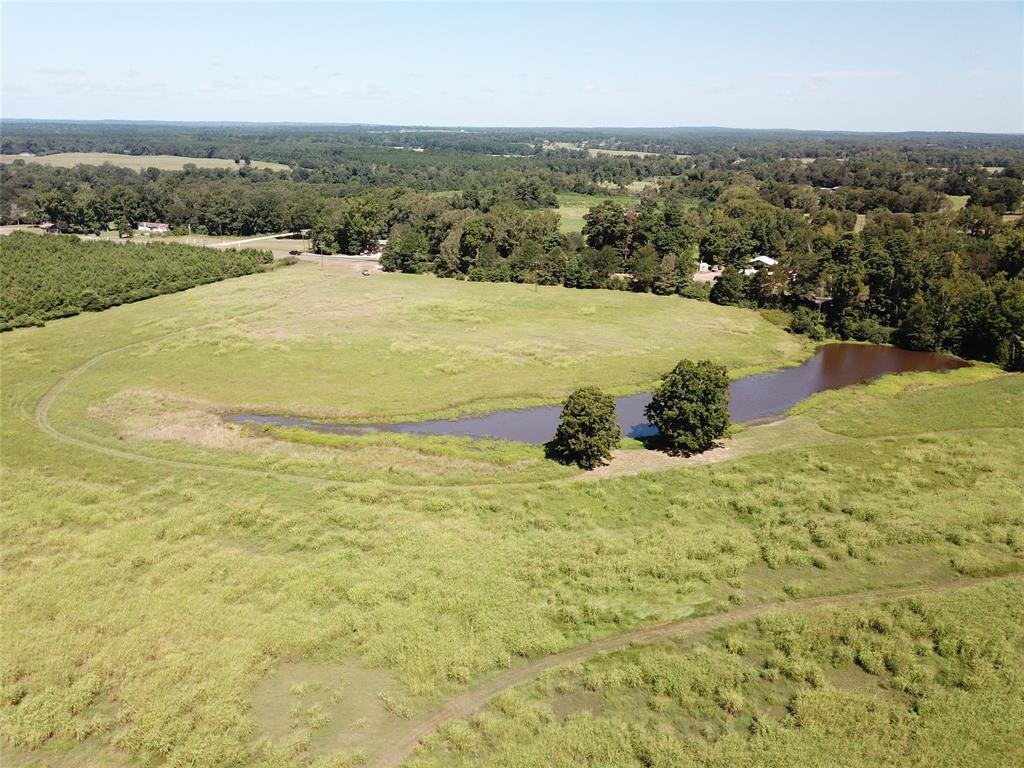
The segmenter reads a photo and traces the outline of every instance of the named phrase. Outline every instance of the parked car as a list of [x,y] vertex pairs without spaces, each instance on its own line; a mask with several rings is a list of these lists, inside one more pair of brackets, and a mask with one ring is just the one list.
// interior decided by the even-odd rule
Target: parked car
[[293,249],[289,251],[289,255],[293,256],[297,256],[301,254],[301,252],[302,251]]

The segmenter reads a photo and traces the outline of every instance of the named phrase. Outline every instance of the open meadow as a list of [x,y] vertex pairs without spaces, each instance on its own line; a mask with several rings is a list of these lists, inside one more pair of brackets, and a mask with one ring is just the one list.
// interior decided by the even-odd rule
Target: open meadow
[[0,16],[0,768],[1024,768],[1024,129],[1020,69],[1023,3],[658,3],[512,3],[181,2],[159,10],[84,3],[4,2]]
[[[139,171],[149,168],[178,171],[190,164],[200,168],[227,169],[238,169],[244,166],[231,159],[177,156],[173,155],[133,155],[99,152],[62,152],[45,155],[0,155],[0,163],[13,163],[20,160],[29,163],[39,163],[60,168],[73,168],[80,165],[100,166],[107,164]],[[279,163],[254,160],[250,162],[252,168],[280,171],[289,171],[289,166]]]
[[622,205],[636,204],[636,197],[632,195],[613,194],[603,195],[588,195],[576,193],[561,193],[557,195],[558,201],[557,211],[560,217],[559,228],[560,232],[581,232],[585,223],[584,217],[590,209],[606,200],[611,200]]
[[[352,765],[674,765],[684,756],[696,764],[826,764],[856,741],[897,758],[918,744],[947,759],[957,729],[982,728],[979,745],[1002,743],[1003,765],[1020,764],[1021,704],[1019,612],[1024,556],[1024,495],[1019,482],[1024,443],[1024,379],[989,366],[895,378],[814,397],[777,424],[742,429],[728,439],[722,460],[602,480],[545,460],[539,447],[505,442],[383,434],[349,437],[229,425],[227,412],[282,413],[359,421],[451,415],[554,402],[583,382],[620,394],[645,389],[680,357],[711,357],[738,375],[798,362],[810,353],[806,342],[745,309],[646,294],[458,281],[301,263],[3,334],[2,694],[0,720],[5,765],[347,766]],[[879,736],[880,719],[899,726]]]

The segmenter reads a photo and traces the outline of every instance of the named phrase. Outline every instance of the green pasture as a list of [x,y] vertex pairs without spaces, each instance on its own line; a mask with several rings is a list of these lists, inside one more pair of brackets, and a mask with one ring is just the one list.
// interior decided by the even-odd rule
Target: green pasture
[[[0,335],[2,418],[0,735],[5,765],[163,765],[339,768],[380,755],[417,717],[501,670],[628,629],[821,590],[839,591],[1014,573],[1023,561],[1024,378],[987,368],[889,380],[820,397],[780,425],[744,429],[728,440],[725,460],[597,481],[545,460],[539,447],[391,434],[349,438],[227,426],[221,414],[234,411],[281,412],[367,421],[457,414],[556,401],[582,383],[625,394],[648,386],[680,357],[713,357],[738,374],[794,363],[809,354],[805,343],[750,311],[671,297],[454,281],[300,264]],[[974,731],[981,746],[1002,744],[1003,765],[1018,762],[1011,734],[1020,722],[1019,576],[1003,584],[925,602],[921,621],[890,611],[891,635],[866,629],[855,618],[743,628],[701,647],[639,649],[548,675],[431,737],[411,765],[604,765],[672,765],[683,748],[699,764],[799,764],[808,755],[883,754],[890,738],[920,739],[925,755],[982,764],[957,744]],[[861,670],[881,692],[864,693],[848,648],[866,648]]]

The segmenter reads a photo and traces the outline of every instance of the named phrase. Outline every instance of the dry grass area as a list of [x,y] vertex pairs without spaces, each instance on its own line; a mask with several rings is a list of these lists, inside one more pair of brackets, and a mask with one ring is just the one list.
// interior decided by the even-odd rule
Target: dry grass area
[[230,301],[237,282],[195,309],[205,323],[146,340],[86,373],[73,387],[89,407],[123,390],[150,388],[179,398],[217,403],[219,407],[363,421],[439,417],[559,401],[571,387],[585,380],[619,393],[641,391],[682,356],[712,356],[739,373],[768,368],[803,358],[803,342],[748,311],[682,299],[608,291],[574,291],[561,288],[462,282],[395,274],[363,275],[341,263],[322,273],[318,264],[301,264],[270,274],[237,302],[254,310],[241,317],[217,309],[216,301]]
[[[83,152],[71,152],[45,155],[0,155],[0,163],[12,163],[20,160],[29,163],[39,163],[52,166],[69,168],[81,165],[100,165],[109,164],[138,171],[153,167],[163,170],[181,170],[189,164],[202,168],[229,169],[235,170],[244,166],[230,159],[208,158],[197,158],[168,155],[129,155],[109,153]],[[278,163],[254,160],[250,163],[252,168],[280,171],[289,171],[289,166]]]
[[277,667],[272,674],[258,682],[252,693],[252,712],[261,751],[270,754],[277,752],[290,755],[293,760],[311,759],[339,753],[351,755],[354,764],[379,744],[395,737],[402,729],[406,712],[401,685],[389,671],[381,669],[367,669],[354,657],[337,664],[301,662],[286,663]]

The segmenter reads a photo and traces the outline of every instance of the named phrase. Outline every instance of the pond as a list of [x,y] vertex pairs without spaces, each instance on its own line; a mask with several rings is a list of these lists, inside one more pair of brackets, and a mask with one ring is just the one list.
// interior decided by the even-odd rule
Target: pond
[[[840,343],[821,346],[812,357],[800,365],[738,379],[730,384],[730,414],[733,422],[740,423],[765,420],[777,417],[799,402],[816,393],[868,381],[887,374],[926,371],[941,372],[969,366],[969,362],[945,354],[910,351],[888,346]],[[389,432],[495,438],[541,444],[551,439],[559,422],[561,407],[556,405],[494,412],[484,415],[452,419],[363,425],[323,422],[296,417],[248,414],[234,414],[226,417],[229,421],[294,426],[320,432],[349,435]],[[657,431],[645,419],[643,410],[651,398],[650,392],[616,398],[618,421],[624,436],[638,438],[651,437]]]

